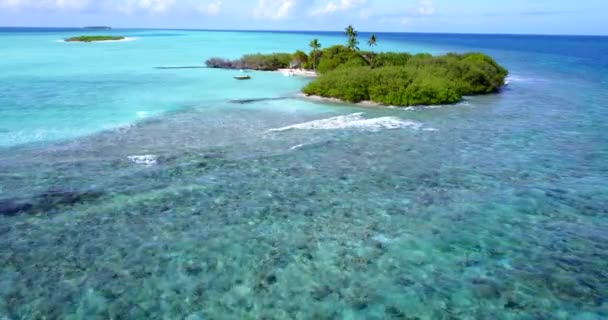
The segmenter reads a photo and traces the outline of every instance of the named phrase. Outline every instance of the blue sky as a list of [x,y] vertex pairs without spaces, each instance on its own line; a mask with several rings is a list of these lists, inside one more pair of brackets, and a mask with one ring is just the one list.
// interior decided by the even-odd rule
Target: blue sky
[[595,34],[608,35],[608,0],[500,0],[267,0],[20,0],[0,0],[0,26],[60,26],[109,25],[116,27],[184,28],[205,29],[302,30],[342,30],[345,25],[352,24],[362,31],[427,32],[496,33],[557,34]]

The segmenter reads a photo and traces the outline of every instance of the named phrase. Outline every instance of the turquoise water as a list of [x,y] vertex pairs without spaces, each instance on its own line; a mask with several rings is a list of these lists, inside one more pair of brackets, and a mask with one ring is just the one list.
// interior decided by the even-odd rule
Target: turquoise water
[[313,36],[326,46],[344,41],[339,34],[127,30],[113,31],[136,39],[128,42],[83,44],[57,41],[82,32],[70,30],[2,30],[0,39],[0,176],[0,318],[15,319],[248,319],[608,319],[608,89],[607,37],[558,37],[379,34],[380,50],[404,50],[417,52],[484,51],[511,70],[508,86],[501,94],[469,98],[458,105],[411,109],[373,108],[308,102],[295,96],[305,79],[285,77],[277,73],[251,73],[253,81],[233,81],[234,71],[198,69],[156,69],[169,66],[200,66],[211,56],[237,57],[243,53],[303,50]]

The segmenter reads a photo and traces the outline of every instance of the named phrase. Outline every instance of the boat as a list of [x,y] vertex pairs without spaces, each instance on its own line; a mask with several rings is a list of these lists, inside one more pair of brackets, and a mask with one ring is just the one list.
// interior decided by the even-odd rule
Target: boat
[[238,75],[233,77],[236,79],[239,80],[248,80],[252,78],[248,75]]

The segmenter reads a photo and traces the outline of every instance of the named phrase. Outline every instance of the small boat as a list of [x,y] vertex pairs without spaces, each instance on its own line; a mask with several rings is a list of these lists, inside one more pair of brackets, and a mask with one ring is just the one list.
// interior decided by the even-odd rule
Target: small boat
[[252,78],[248,75],[238,75],[233,77],[236,79],[239,80],[248,80]]

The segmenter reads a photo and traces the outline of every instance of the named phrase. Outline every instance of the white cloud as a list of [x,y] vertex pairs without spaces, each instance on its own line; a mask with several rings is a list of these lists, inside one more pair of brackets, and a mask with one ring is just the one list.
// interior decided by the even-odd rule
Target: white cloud
[[259,18],[282,19],[288,17],[291,11],[296,5],[296,0],[258,0],[258,4],[254,10],[254,16]]
[[312,10],[311,14],[315,16],[330,14],[340,11],[344,11],[366,4],[367,0],[342,0],[336,1],[338,0],[333,0],[328,2],[322,6]]
[[204,14],[209,16],[213,16],[218,15],[221,10],[221,9],[223,2],[221,1],[215,1],[210,3],[202,5],[198,7],[198,11]]
[[378,18],[378,22],[382,24],[391,24],[410,25],[414,23],[428,18],[434,15],[436,11],[435,7],[432,0],[421,0],[416,4],[411,6],[400,12],[383,14],[376,16]]
[[361,19],[365,20],[369,19],[372,15],[372,12],[368,9],[364,8],[360,10],[358,14]]
[[407,25],[411,23],[411,18],[404,17],[399,20],[399,23],[403,25]]
[[132,13],[138,11],[146,11],[152,13],[160,13],[165,12],[171,8],[175,4],[175,0],[128,0],[124,6],[122,7],[122,11],[129,13]]
[[12,9],[48,9],[71,10],[79,10],[84,8],[88,6],[90,1],[88,0],[0,0],[0,7]]
[[435,11],[435,9],[433,5],[432,0],[422,0],[418,8],[418,13],[423,16],[426,16],[433,15]]
[[106,8],[110,10],[116,10],[128,13],[132,13],[140,11],[155,13],[161,13],[167,11],[175,5],[179,0],[107,0],[103,1],[87,0],[0,0],[0,8],[5,8],[17,10],[21,9],[26,10],[52,10],[75,11],[93,8]]

